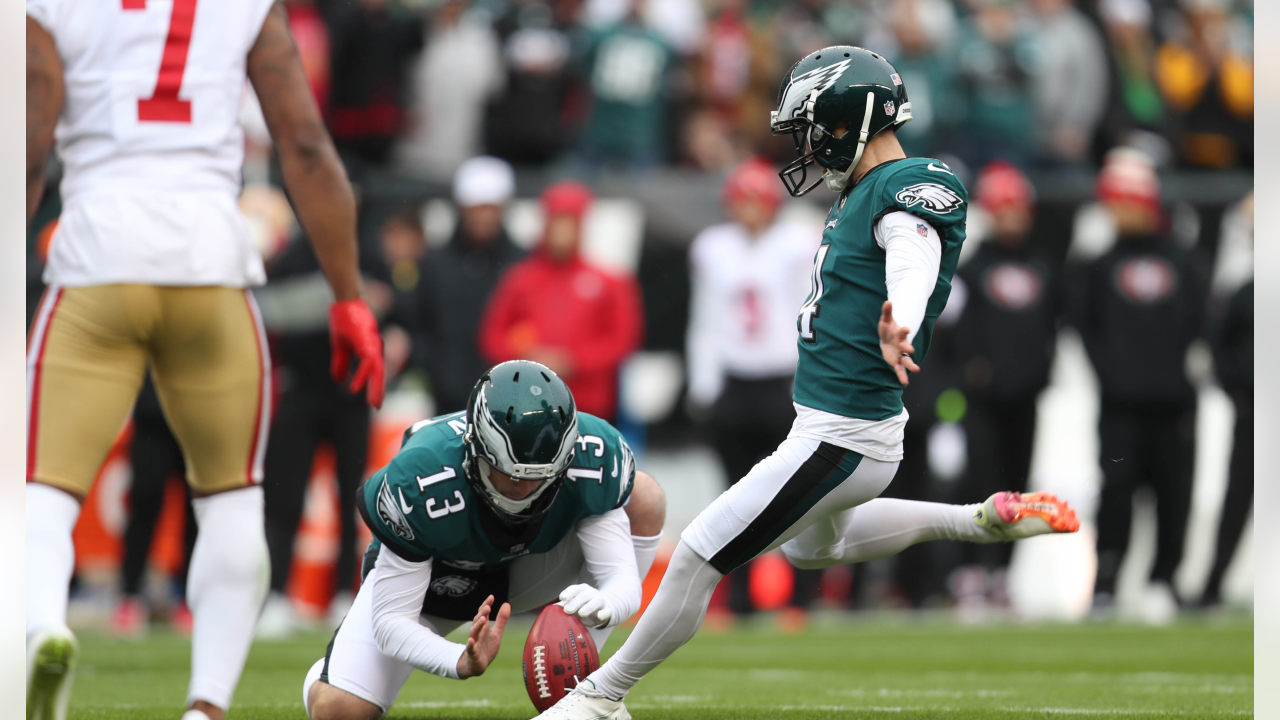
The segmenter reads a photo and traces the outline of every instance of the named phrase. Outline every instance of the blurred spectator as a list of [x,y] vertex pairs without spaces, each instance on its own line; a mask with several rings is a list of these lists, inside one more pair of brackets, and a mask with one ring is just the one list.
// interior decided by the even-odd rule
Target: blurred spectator
[[586,64],[592,98],[590,116],[582,142],[583,159],[593,168],[607,163],[633,168],[648,168],[662,161],[666,154],[664,106],[673,50],[659,34],[642,23],[640,15],[645,0],[634,0],[630,11],[621,22],[596,32],[591,39]]
[[963,134],[954,150],[969,166],[980,166],[993,159],[1004,159],[1019,163],[1027,158],[1033,145],[1035,122],[1035,110],[1032,85],[1037,59],[1034,36],[1020,19],[1012,0],[976,0],[975,12],[962,22],[959,34],[957,64],[965,104]]
[[286,0],[285,5],[291,32],[298,50],[299,57],[316,103],[323,113],[327,111],[331,79],[331,49],[329,31],[315,5],[314,0]]
[[[992,232],[957,273],[965,287],[963,307],[954,335],[963,391],[968,403],[963,422],[966,437],[968,462],[962,500],[978,502],[1000,490],[1026,491],[1030,472],[1039,394],[1048,384],[1060,314],[1059,267],[1040,252],[1029,235],[1034,217],[1034,192],[1027,178],[1012,165],[998,161],[983,168],[976,181],[974,199],[991,217]],[[1013,551],[1008,544],[966,547],[969,554],[979,559],[989,572],[1006,570]]]
[[388,163],[395,138],[403,131],[405,123],[406,74],[410,59],[421,50],[423,42],[422,24],[388,0],[360,0],[355,3],[341,5],[331,19],[332,67],[329,125],[336,146],[350,165],[354,161],[377,166]]
[[433,20],[428,44],[412,71],[411,82],[412,113],[408,133],[399,147],[398,163],[401,169],[412,174],[439,180],[449,179],[463,162],[481,152],[485,104],[502,88],[504,80],[502,58],[497,39],[484,16],[468,12],[469,0],[446,0],[439,7]]
[[1108,105],[1103,123],[1103,141],[1106,147],[1142,142],[1136,132],[1149,143],[1154,141],[1160,144],[1158,156],[1169,156],[1164,142],[1157,133],[1163,129],[1164,107],[1155,79],[1155,42],[1152,31],[1153,13],[1149,0],[1101,0],[1098,9],[1105,28],[1111,70]]
[[1183,164],[1196,167],[1253,166],[1253,59],[1235,44],[1226,0],[1183,0],[1184,22],[1179,24],[1173,37],[1162,45],[1157,53],[1156,76],[1163,96],[1171,112],[1174,143],[1178,158]]
[[[1210,607],[1220,604],[1222,581],[1234,556],[1253,502],[1254,486],[1254,285],[1251,279],[1232,296],[1214,334],[1214,360],[1218,379],[1223,389],[1231,398],[1235,408],[1235,423],[1227,489],[1223,502],[1213,563],[1200,600],[1201,606]],[[1246,199],[1244,210],[1252,234],[1253,194]]]
[[582,10],[582,21],[588,28],[599,29],[622,23],[632,12],[647,27],[656,32],[668,46],[681,55],[691,55],[696,52],[703,42],[705,27],[704,12],[700,0],[602,0],[585,0]]
[[190,635],[192,616],[184,601],[189,558],[195,542],[196,526],[188,486],[185,481],[185,464],[181,449],[168,426],[153,382],[148,374],[136,402],[133,413],[133,435],[130,447],[131,482],[129,492],[129,514],[124,533],[121,572],[121,598],[112,616],[112,633],[123,636],[135,636],[146,632],[149,609],[143,598],[143,580],[169,480],[176,479],[182,488],[185,509],[183,558],[179,571],[171,581],[177,597],[170,613],[172,625],[182,634]]
[[[821,237],[817,228],[776,221],[782,197],[775,169],[761,160],[751,160],[736,168],[725,183],[723,199],[729,222],[708,227],[695,238],[690,249],[693,299],[686,346],[688,358],[689,402],[708,418],[714,445],[731,485],[737,482],[786,438],[796,417],[791,397],[797,354],[795,317],[808,292],[814,256]],[[730,609],[739,615],[753,611],[749,590],[750,566],[730,573]],[[798,570],[792,606],[807,609],[819,573]]]
[[[264,323],[275,338],[272,344],[273,379],[277,395],[264,465],[263,493],[266,536],[271,565],[270,591],[257,627],[258,637],[277,638],[288,636],[298,629],[297,619],[287,595],[294,555],[294,543],[303,510],[317,448],[324,441],[334,449],[340,535],[330,609],[330,619],[339,619],[350,606],[356,574],[356,535],[355,492],[364,477],[370,434],[370,409],[362,395],[353,395],[332,379],[329,329],[323,310],[331,296],[317,303],[315,296],[289,295],[291,287],[318,287],[324,279],[312,247],[299,235],[272,263],[268,270],[268,285],[258,292],[278,297],[263,299]],[[388,306],[371,295],[368,299],[376,314],[385,314]]]
[[373,305],[391,308],[386,317],[383,331],[385,367],[389,386],[407,366],[413,354],[413,339],[406,328],[414,327],[413,298],[422,283],[423,260],[427,252],[427,244],[421,218],[421,208],[413,207],[389,217],[382,223],[379,234],[378,256],[368,261],[370,278],[366,280],[366,294],[370,295]]
[[1182,555],[1191,497],[1196,441],[1196,395],[1185,373],[1186,351],[1201,330],[1207,284],[1199,265],[1164,233],[1158,180],[1149,158],[1133,150],[1122,148],[1109,153],[1097,181],[1098,196],[1114,220],[1118,237],[1114,248],[1084,268],[1072,284],[1072,321],[1079,331],[1101,387],[1101,403],[1099,424],[1100,463],[1104,477],[1096,524],[1098,565],[1094,599],[1095,611],[1103,616],[1112,611],[1117,576],[1129,542],[1133,495],[1139,487],[1149,487],[1155,493],[1158,530],[1156,558],[1140,608],[1143,619],[1157,624],[1172,621],[1179,607],[1171,584]]
[[481,355],[478,338],[481,321],[493,290],[507,272],[524,254],[513,244],[503,225],[503,212],[514,192],[514,172],[504,160],[482,156],[463,162],[454,177],[453,194],[459,215],[452,238],[445,246],[429,253],[421,263],[420,280],[405,302],[404,314],[414,346],[413,363],[426,369],[437,415],[463,410],[476,379],[490,366]]
[[1107,98],[1108,71],[1104,46],[1098,30],[1074,5],[1074,0],[1030,0],[1033,11],[1033,36],[1036,50],[1034,94],[1040,156],[1051,161],[1077,163],[1085,161],[1095,131],[1103,115]]
[[501,50],[505,84],[502,92],[493,97],[487,109],[484,130],[484,143],[486,152],[519,165],[543,165],[554,159],[565,147],[570,127],[572,108],[569,104],[574,87],[571,63],[573,18],[568,12],[571,3],[539,0],[524,0],[508,4],[494,24]]
[[[896,135],[906,152],[912,156],[933,156],[947,144],[951,131],[958,122],[962,106],[956,95],[955,66],[943,44],[942,33],[954,30],[955,21],[946,2],[920,0],[892,3],[886,14],[890,33],[879,41],[887,46],[882,54],[891,58],[909,92],[913,119],[897,131]],[[932,30],[927,18],[950,17],[949,24]]]
[[[783,3],[771,20],[775,31],[775,39],[785,66],[789,67],[795,62],[813,52],[836,42],[825,17],[829,4],[823,0],[800,0],[796,2]],[[850,42],[856,40],[856,35],[844,39]]]
[[572,390],[578,409],[612,421],[616,417],[618,372],[622,363],[640,344],[643,322],[639,291],[634,278],[612,274],[584,260],[580,252],[584,218],[594,199],[587,187],[575,182],[561,182],[548,187],[541,199],[546,224],[537,252],[516,265],[501,279],[485,312],[480,331],[481,350],[489,364],[520,358],[542,362],[562,377]]

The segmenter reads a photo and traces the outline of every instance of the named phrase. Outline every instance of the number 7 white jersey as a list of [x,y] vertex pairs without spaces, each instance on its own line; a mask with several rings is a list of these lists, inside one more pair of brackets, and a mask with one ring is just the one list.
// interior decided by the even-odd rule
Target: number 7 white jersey
[[52,35],[64,68],[66,98],[55,136],[65,170],[61,188],[64,210],[51,247],[46,281],[64,286],[130,282],[165,285],[251,285],[263,282],[262,262],[250,243],[247,224],[236,208],[243,154],[243,136],[237,118],[246,85],[246,58],[261,29],[273,0],[27,0],[27,13]]

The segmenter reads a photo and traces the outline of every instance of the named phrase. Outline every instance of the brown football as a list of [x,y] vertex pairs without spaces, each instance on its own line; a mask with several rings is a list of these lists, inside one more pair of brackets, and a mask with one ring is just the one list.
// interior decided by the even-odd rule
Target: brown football
[[561,606],[553,604],[543,609],[534,623],[525,645],[523,657],[523,674],[527,692],[539,713],[551,707],[600,666],[599,654],[593,640],[583,623],[575,616],[566,614]]

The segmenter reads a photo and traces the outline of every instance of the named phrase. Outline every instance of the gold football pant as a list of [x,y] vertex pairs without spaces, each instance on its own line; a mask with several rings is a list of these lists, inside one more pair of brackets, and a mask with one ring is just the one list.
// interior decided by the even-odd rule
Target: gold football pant
[[166,418],[183,451],[190,486],[200,496],[260,483],[270,414],[270,361],[258,309],[248,290],[224,287],[184,287],[119,284],[83,287],[49,287],[28,335],[27,380],[28,442],[26,479],[56,487],[83,499],[88,492],[112,444],[129,415],[150,363]]

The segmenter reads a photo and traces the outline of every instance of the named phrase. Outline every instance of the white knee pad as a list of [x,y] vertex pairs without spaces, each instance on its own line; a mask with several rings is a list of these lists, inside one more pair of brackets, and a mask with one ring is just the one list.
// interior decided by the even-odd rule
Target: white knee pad
[[315,683],[319,680],[324,668],[325,659],[321,658],[315,662],[308,672],[304,680],[302,692],[304,707],[308,717],[312,717],[309,705],[309,695],[311,690]]

